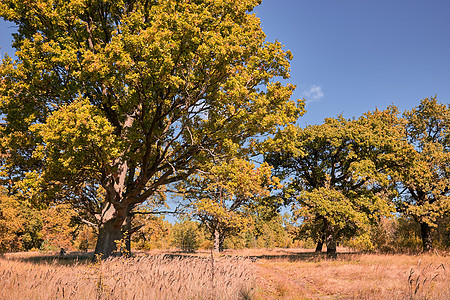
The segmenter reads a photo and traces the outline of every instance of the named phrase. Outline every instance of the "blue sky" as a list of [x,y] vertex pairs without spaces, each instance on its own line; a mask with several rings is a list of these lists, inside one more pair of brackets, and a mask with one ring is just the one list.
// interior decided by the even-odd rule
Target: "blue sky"
[[[321,123],[325,117],[333,117],[341,113],[347,118],[360,115],[377,107],[381,109],[391,104],[397,105],[403,111],[417,105],[422,98],[437,95],[440,102],[447,103],[450,99],[450,0],[263,0],[261,5],[255,10],[269,41],[278,40],[295,55],[291,65],[291,83],[296,84],[295,98],[308,98],[307,112],[297,123],[302,126]],[[0,50],[2,57],[5,52],[12,53],[10,46],[12,27],[0,20]]]
[[398,106],[401,111],[417,106],[422,98],[437,95],[440,102],[447,104],[450,100],[450,1],[446,0],[274,0],[263,0],[261,5],[255,10],[269,41],[277,39],[294,54],[294,58],[291,64],[291,77],[290,82],[297,85],[294,97],[308,99],[307,112],[298,122],[300,126],[321,123],[325,117],[333,117],[341,113],[347,118],[360,115],[377,107],[382,109],[391,104]]

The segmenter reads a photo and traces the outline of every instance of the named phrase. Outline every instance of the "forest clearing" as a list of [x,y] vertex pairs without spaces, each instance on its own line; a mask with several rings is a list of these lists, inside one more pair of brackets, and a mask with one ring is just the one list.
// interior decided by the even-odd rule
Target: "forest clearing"
[[450,289],[448,274],[450,259],[446,253],[412,255],[398,254],[394,255],[343,253],[338,249],[339,255],[334,259],[330,259],[324,254],[317,254],[305,249],[248,249],[244,250],[228,250],[213,259],[208,251],[200,251],[194,254],[168,251],[164,252],[158,251],[138,252],[132,259],[115,258],[93,264],[89,258],[93,253],[73,252],[64,257],[58,257],[58,253],[47,252],[9,253],[0,258],[0,282],[3,288],[0,299],[265,299],[449,299]]

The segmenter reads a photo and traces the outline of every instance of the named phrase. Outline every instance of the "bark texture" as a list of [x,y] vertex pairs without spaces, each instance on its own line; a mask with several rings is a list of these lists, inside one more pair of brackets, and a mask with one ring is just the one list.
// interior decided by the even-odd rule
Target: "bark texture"
[[122,226],[125,220],[127,215],[126,210],[118,210],[111,204],[108,202],[102,212],[99,222],[99,234],[98,236],[94,254],[96,256],[95,259],[99,257],[104,258],[108,257],[116,253],[117,249],[117,241],[121,240],[125,237],[122,231]]
[[214,241],[214,252],[223,252],[223,246],[224,238],[223,233],[222,235],[218,229],[215,229],[213,233]]
[[327,250],[327,255],[334,257],[336,257],[336,250],[337,246],[335,234],[335,231],[332,225],[325,219],[324,222],[325,226],[325,230],[326,234],[325,233]]
[[323,233],[319,239],[316,246],[315,252],[317,253],[321,253],[323,249],[323,245],[326,238],[325,233]]
[[432,248],[431,229],[428,223],[424,222],[421,222],[420,225],[421,230],[422,246],[423,251],[430,251]]

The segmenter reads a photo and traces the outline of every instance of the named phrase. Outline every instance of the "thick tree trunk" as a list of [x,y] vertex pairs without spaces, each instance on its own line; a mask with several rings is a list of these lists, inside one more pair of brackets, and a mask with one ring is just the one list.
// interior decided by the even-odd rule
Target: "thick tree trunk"
[[118,211],[113,205],[107,204],[103,210],[102,215],[99,221],[99,234],[98,236],[94,254],[95,255],[94,259],[102,258],[106,258],[116,253],[117,247],[117,241],[121,240],[125,237],[122,231],[122,226],[127,214],[125,210]]
[[432,248],[431,229],[428,223],[424,222],[420,222],[421,233],[422,243],[422,247],[423,251],[430,251]]
[[116,241],[123,239],[123,234],[121,230],[121,226],[116,226],[115,220],[111,220],[100,225],[99,229],[99,233],[94,253],[97,259],[98,254],[102,258],[108,257],[114,254],[117,249],[117,245]]
[[327,255],[329,255],[335,257],[337,252],[337,245],[336,240],[333,235],[332,236],[331,234],[327,236]]

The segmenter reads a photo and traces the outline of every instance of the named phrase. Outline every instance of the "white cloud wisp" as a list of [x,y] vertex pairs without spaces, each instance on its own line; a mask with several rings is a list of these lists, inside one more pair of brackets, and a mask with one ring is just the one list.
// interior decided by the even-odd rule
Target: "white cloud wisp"
[[322,90],[322,87],[317,85],[311,85],[308,89],[303,91],[301,95],[302,95],[302,97],[306,98],[306,102],[309,103],[318,101],[325,96]]

